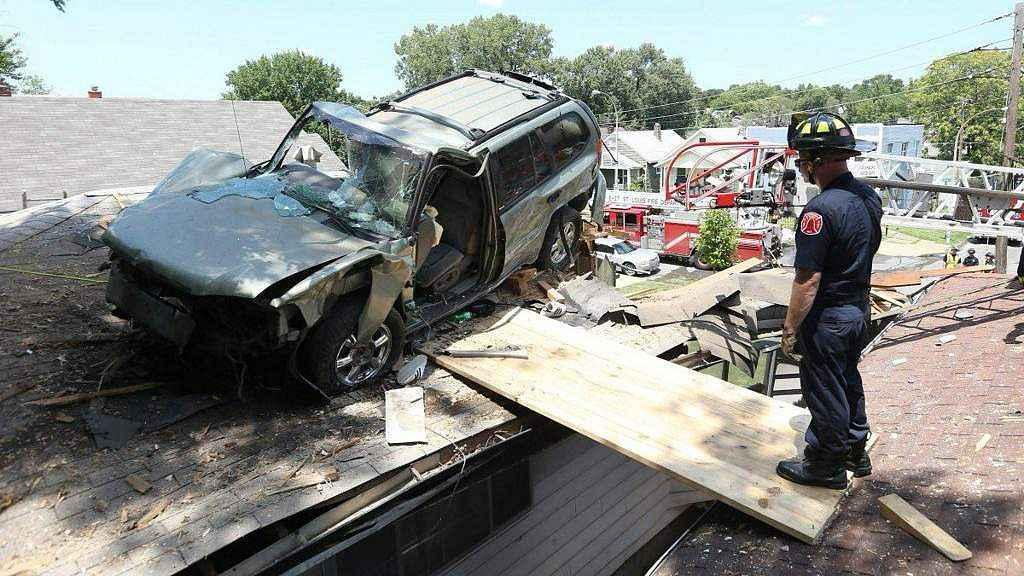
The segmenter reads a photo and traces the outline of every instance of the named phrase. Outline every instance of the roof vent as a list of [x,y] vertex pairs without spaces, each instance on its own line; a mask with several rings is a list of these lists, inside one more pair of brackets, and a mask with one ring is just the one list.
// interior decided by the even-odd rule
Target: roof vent
[[98,99],[102,98],[102,93],[98,86],[92,86],[89,90],[87,94],[89,99]]
[[662,138],[662,134],[661,127],[660,123],[655,122],[653,127],[654,135],[656,139],[660,141]]

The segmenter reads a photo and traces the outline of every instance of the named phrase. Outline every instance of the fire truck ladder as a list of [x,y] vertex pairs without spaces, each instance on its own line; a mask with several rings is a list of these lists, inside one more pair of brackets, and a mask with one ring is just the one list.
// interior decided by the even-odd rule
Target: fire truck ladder
[[[757,178],[763,168],[779,161],[783,161],[788,153],[785,147],[775,144],[761,144],[753,139],[742,141],[710,142],[698,142],[682,148],[666,165],[663,180],[664,199],[677,201],[687,209],[693,209],[696,202],[714,196],[730,189],[734,184],[746,181],[745,186],[752,188],[757,182]],[[695,155],[699,154],[685,182],[673,186],[671,182],[672,169],[687,154]],[[701,190],[696,190],[694,184],[712,173],[728,167],[737,171],[728,180]],[[729,165],[749,154],[750,158],[748,165],[736,168]],[[724,160],[710,160],[712,156],[728,155]],[[776,191],[776,200],[781,202],[780,192]],[[711,166],[705,169],[700,167],[713,162]],[[702,154],[703,148],[711,148]]]

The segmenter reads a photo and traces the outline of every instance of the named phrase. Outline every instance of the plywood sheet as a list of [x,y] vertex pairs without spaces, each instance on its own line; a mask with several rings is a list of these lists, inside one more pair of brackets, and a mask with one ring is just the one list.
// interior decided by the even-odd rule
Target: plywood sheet
[[637,308],[637,313],[641,326],[647,327],[672,323],[690,319],[731,298],[740,291],[740,285],[736,277],[741,273],[760,264],[760,259],[751,258],[726,269],[679,288],[652,295],[652,301],[640,304]]
[[878,273],[873,274],[871,278],[871,285],[875,287],[892,288],[919,284],[923,278],[952,276],[963,273],[982,272],[990,272],[995,268],[990,265],[978,265],[980,266],[958,267],[950,269],[943,268],[909,271],[902,271]]
[[460,348],[523,346],[529,351],[530,359],[455,358],[438,355],[435,349],[426,350],[442,366],[655,469],[664,471],[684,482],[714,494],[716,498],[805,541],[815,541],[843,496],[841,491],[795,485],[774,474],[778,460],[797,456],[803,449],[803,434],[810,417],[805,410],[749,391],[522,309],[517,309],[477,327],[477,331],[451,344]]

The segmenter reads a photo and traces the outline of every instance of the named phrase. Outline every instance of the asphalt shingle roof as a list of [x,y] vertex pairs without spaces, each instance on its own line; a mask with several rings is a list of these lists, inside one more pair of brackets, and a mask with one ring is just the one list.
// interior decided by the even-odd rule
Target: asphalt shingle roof
[[[29,199],[59,197],[65,190],[68,196],[100,189],[153,185],[165,176],[193,148],[204,147],[237,153],[241,151],[253,163],[268,159],[294,121],[291,116],[279,102],[174,100],[120,98],[0,97],[0,156],[4,164],[0,181],[0,212],[21,208],[22,194],[27,193]],[[300,138],[300,145],[312,145],[324,154],[319,168],[327,171],[341,169],[340,162],[319,136],[306,134]]]

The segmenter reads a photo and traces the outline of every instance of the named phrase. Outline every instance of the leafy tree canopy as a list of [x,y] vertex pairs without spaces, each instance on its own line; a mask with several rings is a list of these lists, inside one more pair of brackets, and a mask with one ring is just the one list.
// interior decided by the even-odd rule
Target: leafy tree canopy
[[16,33],[8,37],[0,36],[0,82],[11,85],[16,81],[22,78],[20,71],[26,65],[26,59],[16,44],[18,34]]
[[[957,132],[969,120],[964,131],[961,159],[990,164],[1001,164],[1002,156],[1003,113],[999,109],[1005,105],[1008,89],[1009,54],[999,51],[984,50],[972,52],[934,61],[920,78],[912,83],[913,92],[909,93],[909,106],[914,119],[925,125],[927,139],[939,148],[941,158],[951,159]],[[990,112],[984,112],[993,108],[997,110]]]
[[226,74],[227,91],[223,93],[224,99],[280,101],[293,116],[297,116],[309,103],[316,101],[332,101],[349,103],[359,107],[365,107],[366,103],[357,97],[341,88],[343,76],[339,68],[321,59],[298,50],[290,50],[248,61]]
[[[554,61],[551,74],[557,84],[569,95],[584,101],[608,124],[614,123],[616,109],[620,112],[620,125],[631,127],[650,127],[655,122],[686,122],[692,120],[695,99],[700,92],[681,58],[669,58],[662,49],[646,42],[638,47],[618,50],[608,46],[594,46],[575,58],[561,58]],[[593,95],[595,89],[604,94]]]
[[790,111],[795,110],[794,105],[787,93],[782,87],[761,81],[733,85],[727,90],[710,100],[707,106],[715,112],[712,122],[719,124],[726,124],[730,123],[780,125],[788,124]]
[[551,30],[545,25],[526,22],[512,15],[497,14],[488,18],[476,17],[467,22],[440,27],[433,24],[415,28],[396,43],[394,49],[399,58],[394,71],[408,89],[433,82],[461,71],[474,68],[496,71],[512,71],[541,76],[549,72],[552,45]]
[[908,94],[901,94],[907,87],[902,79],[896,78],[888,74],[881,74],[853,85],[844,99],[851,103],[845,106],[845,114],[847,119],[852,122],[872,122],[893,123],[910,116],[910,98]]
[[50,94],[52,87],[48,85],[42,77],[32,74],[26,74],[16,88],[16,92],[20,94],[33,95],[43,95]]

